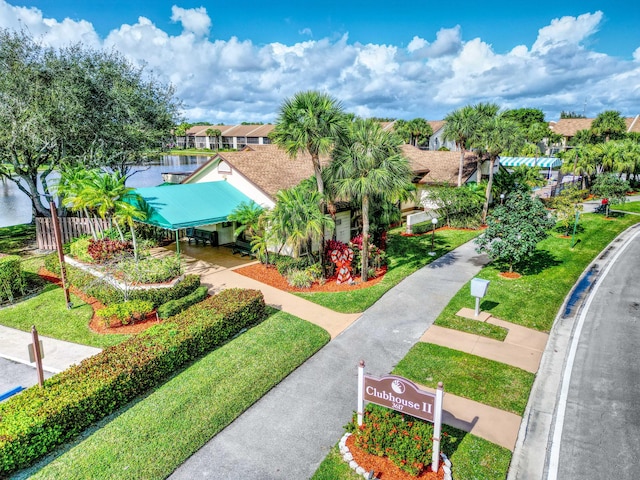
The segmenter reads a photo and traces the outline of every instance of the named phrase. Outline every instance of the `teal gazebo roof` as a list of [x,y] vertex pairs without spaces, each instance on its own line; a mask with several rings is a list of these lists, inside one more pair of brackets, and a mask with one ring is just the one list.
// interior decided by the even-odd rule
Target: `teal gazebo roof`
[[506,157],[500,156],[499,161],[500,165],[506,167],[513,167],[525,165],[531,167],[535,166],[543,168],[554,168],[562,166],[562,159],[555,157]]
[[243,202],[251,202],[250,198],[225,181],[216,181],[190,184],[165,185],[156,187],[137,188],[132,193],[142,198],[143,202],[139,202],[137,198],[131,197],[126,201],[147,211],[147,218],[141,222],[172,230],[209,224],[213,224],[227,221],[227,217]]

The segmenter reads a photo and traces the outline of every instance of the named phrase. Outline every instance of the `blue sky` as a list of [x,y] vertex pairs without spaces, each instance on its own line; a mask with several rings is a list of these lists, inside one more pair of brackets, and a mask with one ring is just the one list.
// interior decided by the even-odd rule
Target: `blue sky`
[[493,100],[505,108],[536,107],[544,110],[549,120],[557,119],[560,110],[571,110],[593,116],[605,109],[618,109],[626,116],[640,114],[640,28],[632,24],[640,19],[640,2],[563,1],[509,2],[474,1],[436,2],[407,0],[398,6],[376,1],[273,2],[149,1],[0,0],[0,27],[17,28],[24,26],[53,46],[80,41],[92,47],[118,48],[134,62],[145,62],[149,71],[175,86],[187,119],[233,123],[243,121],[273,121],[281,100],[302,89],[324,90],[343,102],[347,109],[361,115],[437,119],[465,104]]

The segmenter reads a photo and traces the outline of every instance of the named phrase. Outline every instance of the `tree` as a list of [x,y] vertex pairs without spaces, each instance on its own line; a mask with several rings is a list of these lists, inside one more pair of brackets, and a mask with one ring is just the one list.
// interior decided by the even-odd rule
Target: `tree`
[[350,126],[347,136],[337,143],[332,155],[332,160],[326,170],[327,184],[331,185],[331,191],[335,198],[348,198],[360,203],[362,214],[362,236],[361,275],[364,282],[368,281],[369,226],[369,208],[372,197],[378,195],[393,203],[405,197],[411,185],[412,172],[408,160],[402,156],[399,146],[398,137],[382,130],[380,124],[372,120],[356,119]]
[[428,145],[429,140],[433,132],[432,128],[426,120],[422,118],[416,118],[407,122],[407,127],[410,134],[410,139],[408,143],[416,147],[422,146],[426,144]]
[[211,138],[212,137],[216,139],[216,149],[219,149],[221,143],[217,140],[219,140],[222,134],[222,132],[218,129],[207,128],[205,132],[207,136]]
[[563,119],[583,118],[587,117],[583,114],[579,114],[575,112],[571,111],[566,111],[562,110],[560,114],[560,118]]
[[484,194],[469,185],[458,188],[459,187],[443,186],[430,188],[427,192],[427,197],[430,203],[436,204],[437,210],[437,215],[444,219],[444,224],[449,227],[466,228],[476,228],[480,226],[480,220],[483,204]]
[[555,212],[556,217],[566,236],[569,236],[571,225],[574,223],[577,213],[583,210],[582,199],[583,201],[585,191],[572,186],[561,191],[560,194],[553,198],[551,205]]
[[492,185],[492,193],[494,197],[510,192],[518,188],[524,188],[530,191],[534,188],[544,186],[546,182],[540,175],[540,167],[530,167],[525,165],[521,165],[513,168],[510,172],[502,170],[497,173],[494,177]]
[[622,204],[626,202],[626,193],[630,190],[629,182],[611,173],[607,173],[596,176],[596,179],[591,188],[592,193],[600,197],[608,199],[606,215],[608,215],[608,206],[610,205]]
[[170,138],[179,106],[173,98],[173,89],[159,83],[139,68],[133,66],[118,53],[93,50],[77,45],[57,50],[43,46],[23,32],[0,30],[0,163],[11,164],[11,169],[0,169],[0,175],[14,182],[31,199],[33,215],[49,216],[48,208],[43,204],[37,185],[42,182],[45,195],[50,194],[47,175],[59,168],[63,160],[68,164],[81,164],[88,167],[101,166],[109,167],[126,175],[129,167],[151,151],[159,152]]
[[587,180],[596,173],[597,167],[595,156],[591,145],[582,145],[573,149],[562,152],[560,155],[563,160],[563,164],[561,168],[561,173],[572,173],[573,177],[581,176],[581,188],[586,189]]
[[524,142],[522,134],[516,123],[501,116],[497,116],[489,119],[482,123],[481,132],[476,141],[478,145],[483,147],[487,153],[490,162],[489,171],[489,177],[486,189],[485,202],[483,209],[482,220],[484,224],[486,220],[491,195],[494,169],[496,160],[503,151],[516,148]]
[[626,130],[626,124],[619,111],[609,110],[600,113],[594,120],[591,126],[591,131],[596,135],[605,137],[605,142],[608,142],[612,137],[619,138],[623,136]]
[[289,189],[279,191],[276,195],[276,204],[274,208],[268,211],[266,222],[269,227],[272,237],[279,243],[288,245],[292,250],[293,255],[297,258],[303,246],[307,247],[307,252],[312,256],[312,246],[314,241],[318,242],[323,239],[325,229],[333,229],[334,223],[331,216],[320,211],[317,206],[320,201],[320,195],[314,182],[309,179]]
[[526,189],[518,189],[509,193],[504,205],[497,206],[487,218],[487,228],[484,233],[475,240],[478,253],[485,253],[493,260],[508,266],[508,271],[513,273],[513,267],[519,264],[534,254],[537,244],[547,236],[547,232],[556,223],[540,200],[531,196]]
[[466,106],[449,113],[445,118],[445,124],[442,138],[446,141],[454,141],[456,145],[460,150],[460,156],[458,178],[457,185],[462,186],[462,174],[464,167],[464,160],[466,152],[466,145],[468,141],[473,135],[478,125],[478,120],[477,113],[472,106]]
[[541,124],[547,126],[544,114],[542,110],[534,108],[519,108],[517,109],[506,110],[503,114],[504,117],[517,123],[524,131],[528,131],[532,125]]
[[250,240],[259,230],[260,219],[264,212],[264,209],[259,205],[252,201],[249,202],[241,202],[231,213],[228,217],[228,221],[236,222],[238,225],[234,233],[237,237],[247,234],[246,235]]

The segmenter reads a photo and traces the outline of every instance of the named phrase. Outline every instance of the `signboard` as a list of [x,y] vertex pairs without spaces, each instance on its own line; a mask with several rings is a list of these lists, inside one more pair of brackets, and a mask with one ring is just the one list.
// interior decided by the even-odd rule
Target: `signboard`
[[398,376],[391,375],[378,378],[368,375],[364,375],[364,400],[432,422],[434,422],[434,418],[436,395],[431,393],[419,390],[416,385],[408,380]]
[[[36,362],[36,355],[34,349],[34,343],[29,343],[28,346],[29,361],[32,363]],[[42,340],[38,340],[39,345],[40,359],[44,359],[44,352]]]
[[440,441],[443,400],[444,392],[442,382],[439,382],[435,394],[421,390],[412,382],[402,377],[390,375],[379,378],[364,374],[364,361],[360,361],[358,369],[358,395],[357,418],[358,425],[363,425],[364,409],[364,402],[367,401],[434,423],[432,458],[432,470],[437,472],[440,459]]

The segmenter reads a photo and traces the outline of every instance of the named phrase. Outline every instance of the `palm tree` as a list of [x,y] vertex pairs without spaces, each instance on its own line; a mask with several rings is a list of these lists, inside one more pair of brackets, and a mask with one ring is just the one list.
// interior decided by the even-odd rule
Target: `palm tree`
[[460,150],[460,159],[457,185],[462,186],[462,174],[464,166],[464,160],[466,152],[466,142],[473,136],[474,132],[478,125],[477,113],[472,106],[466,106],[449,113],[445,118],[445,124],[442,138],[446,141],[454,141],[456,145]]
[[609,141],[612,135],[617,136],[622,135],[626,130],[626,124],[619,111],[609,110],[600,113],[593,121],[591,127],[592,132],[597,135],[605,137],[605,142]]
[[252,201],[248,202],[242,202],[236,207],[228,217],[229,221],[235,222],[239,225],[233,233],[238,237],[246,233],[246,236],[250,239],[259,231],[259,222],[264,210],[261,206]]
[[332,156],[332,161],[325,171],[328,185],[330,183],[332,193],[339,198],[350,198],[361,203],[362,219],[362,246],[361,265],[362,279],[365,283],[368,278],[369,205],[373,196],[380,195],[386,200],[397,201],[407,193],[411,185],[411,169],[407,159],[401,155],[398,137],[382,130],[380,124],[372,120],[356,119],[352,124],[347,138],[337,143]]
[[416,147],[420,146],[429,141],[430,136],[434,134],[432,128],[425,119],[421,118],[416,118],[406,123],[410,133],[411,144]]
[[97,241],[98,235],[89,210],[90,204],[87,197],[88,190],[87,189],[92,177],[97,173],[92,170],[88,170],[83,166],[69,167],[71,166],[63,166],[60,173],[60,177],[56,186],[56,193],[60,199],[60,204],[64,207],[73,212],[77,212],[86,218],[93,238]]
[[209,138],[214,137],[216,140],[216,150],[218,150],[220,145],[220,143],[218,140],[222,134],[222,133],[219,129],[207,128],[205,132],[206,134]]
[[493,173],[496,160],[503,151],[518,149],[525,142],[520,128],[516,123],[501,116],[497,116],[483,122],[481,131],[477,141],[481,145],[485,148],[490,161],[489,172],[489,176],[485,196],[485,202],[482,215],[482,222],[485,223],[490,199],[493,179]]
[[293,255],[297,257],[303,246],[307,246],[307,251],[311,255],[311,248],[314,241],[319,241],[323,238],[325,229],[333,229],[334,223],[331,216],[320,211],[317,207],[321,197],[313,181],[309,178],[292,188],[279,191],[276,195],[276,206],[268,212],[266,221],[275,240],[292,248]]

